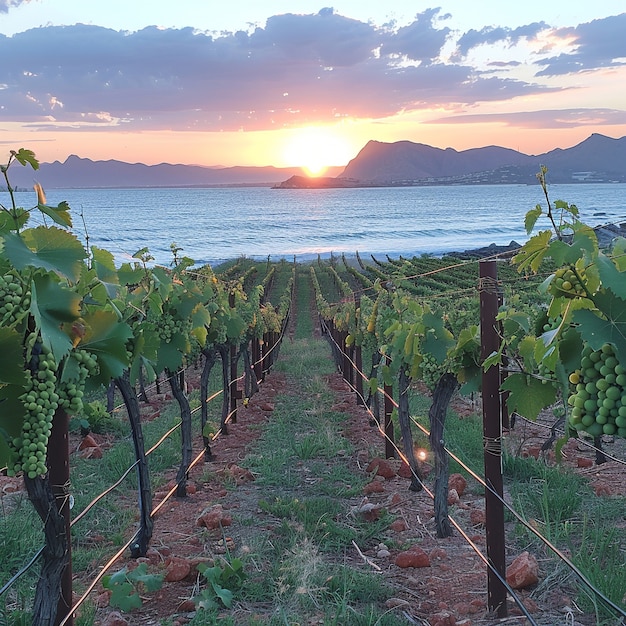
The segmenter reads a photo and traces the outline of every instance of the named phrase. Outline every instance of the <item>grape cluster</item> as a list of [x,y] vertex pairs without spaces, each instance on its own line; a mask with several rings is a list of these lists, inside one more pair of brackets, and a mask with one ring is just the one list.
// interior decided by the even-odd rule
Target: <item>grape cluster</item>
[[579,297],[585,297],[586,292],[580,279],[584,280],[584,272],[579,272],[581,278],[569,267],[557,269],[554,278],[549,289],[550,293],[555,296],[563,296],[572,298]]
[[175,335],[180,335],[187,336],[191,330],[192,324],[191,320],[187,318],[183,320],[177,318],[168,313],[164,313],[154,325],[155,330],[160,339],[165,343],[170,343]]
[[[553,371],[548,368],[542,360],[538,365],[538,373],[541,379],[542,384],[552,384],[553,386],[557,386],[557,382],[554,375]],[[559,315],[555,318],[548,318],[545,324],[543,324],[542,328],[545,333],[556,329],[562,322],[562,316]]]
[[174,335],[176,328],[176,324],[174,318],[170,315],[164,314],[160,319],[158,324],[156,326],[156,330],[159,337],[162,341],[166,343],[170,343]]
[[[67,380],[62,381],[58,386],[59,402],[59,406],[72,415],[82,412],[83,406],[83,392],[86,379],[91,376],[95,376],[98,372],[98,368],[97,357],[89,352],[79,349],[71,352],[68,356],[68,362],[64,367],[76,367],[77,375]],[[75,360],[74,364],[69,360]]]
[[22,316],[29,311],[30,304],[30,291],[24,289],[19,279],[11,273],[0,275],[0,324],[3,326],[11,326]]
[[582,355],[580,368],[569,376],[572,393],[568,399],[568,403],[571,407],[569,423],[572,428],[585,431],[594,436],[605,434],[626,437],[626,367],[619,363],[610,344],[604,344],[600,350],[592,350],[589,346],[585,346]]
[[32,357],[30,363],[30,369],[26,369],[26,378],[25,393],[19,397],[25,408],[25,415],[21,436],[12,441],[13,465],[8,467],[8,472],[12,475],[20,471],[24,472],[28,477],[32,479],[47,472],[46,461],[47,446],[52,424],[52,420],[56,410],[59,406],[59,396],[56,390],[57,379],[56,375],[57,365],[50,351],[42,345],[35,335],[31,334],[27,340],[27,344],[32,350]]

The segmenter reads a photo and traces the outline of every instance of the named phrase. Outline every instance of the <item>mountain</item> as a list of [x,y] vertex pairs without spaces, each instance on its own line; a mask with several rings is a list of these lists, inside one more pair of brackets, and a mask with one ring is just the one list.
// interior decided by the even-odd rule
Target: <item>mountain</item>
[[[174,164],[147,165],[139,163],[132,164],[116,160],[96,161],[71,155],[63,162],[41,163],[39,171],[16,166],[11,168],[11,181],[14,186],[32,188],[34,179],[46,189],[53,188],[113,188],[136,187],[197,187],[230,185],[235,186],[247,185],[270,186],[290,176],[303,174],[302,168],[250,167],[228,167],[224,168]],[[329,174],[335,176],[342,171],[342,167],[329,168]]]
[[47,188],[189,187],[234,186],[274,186],[278,188],[315,188],[441,184],[487,184],[510,183],[535,184],[535,175],[542,164],[548,166],[550,183],[587,182],[626,182],[626,137],[615,139],[599,134],[594,134],[577,145],[566,149],[556,149],[540,155],[527,155],[505,147],[490,146],[459,151],[452,148],[442,149],[405,140],[392,143],[369,141],[346,167],[329,168],[325,177],[317,179],[308,178],[301,168],[251,167],[211,167],[163,163],[158,165],[132,164],[117,160],[95,161],[74,155],[68,157],[64,162],[42,163],[38,172],[16,166],[11,168],[11,182],[14,186],[31,189],[35,180]]
[[529,155],[510,149],[494,146],[458,151],[451,148],[442,149],[408,141],[389,143],[370,141],[346,167],[339,178],[355,180],[364,185],[381,184],[402,185],[410,184],[534,183],[536,173],[541,165],[547,165],[551,182],[626,182],[626,137],[615,139],[599,134],[592,134],[589,138],[577,145],[567,149],[557,149],[537,156]]

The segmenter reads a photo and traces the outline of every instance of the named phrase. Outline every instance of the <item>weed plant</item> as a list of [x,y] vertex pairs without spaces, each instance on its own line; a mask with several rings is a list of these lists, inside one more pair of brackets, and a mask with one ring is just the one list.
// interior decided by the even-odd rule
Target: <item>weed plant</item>
[[[623,605],[623,599],[626,595],[626,559],[620,527],[624,518],[624,498],[605,498],[596,496],[584,479],[558,467],[550,467],[532,458],[504,456],[504,470],[514,509],[558,549],[571,555],[571,560],[595,587],[617,605]],[[558,571],[557,583],[563,587],[563,580],[569,580],[578,605],[585,611],[595,612],[597,624],[615,624],[615,617],[602,601],[563,564],[556,558],[551,550],[522,524],[516,523],[517,542],[520,548],[529,549],[546,557],[548,563],[541,568],[548,573],[535,593],[539,595],[550,590],[550,572]]]

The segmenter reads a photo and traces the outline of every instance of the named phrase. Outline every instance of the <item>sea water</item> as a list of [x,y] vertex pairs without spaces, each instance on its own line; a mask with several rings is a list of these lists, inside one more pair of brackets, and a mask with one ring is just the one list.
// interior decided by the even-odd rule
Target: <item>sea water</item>
[[[215,264],[237,257],[308,260],[333,254],[389,255],[393,257],[461,251],[496,244],[523,243],[528,237],[524,228],[524,215],[538,204],[547,207],[541,186],[537,185],[440,186],[303,190],[285,190],[262,187],[214,188],[55,189],[47,190],[47,203],[55,205],[64,200],[70,205],[75,231],[83,242],[110,250],[120,264],[146,246],[157,264],[167,265],[172,263],[171,243],[198,264]],[[582,220],[592,226],[626,221],[626,184],[551,185],[549,192],[551,202],[560,199],[577,205]],[[26,208],[37,203],[34,194],[20,193],[17,198]],[[549,228],[547,220],[538,223],[537,228]]]

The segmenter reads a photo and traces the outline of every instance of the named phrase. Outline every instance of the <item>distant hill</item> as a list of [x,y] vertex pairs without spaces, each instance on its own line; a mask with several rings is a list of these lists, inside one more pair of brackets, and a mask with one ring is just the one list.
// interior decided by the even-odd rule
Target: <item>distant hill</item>
[[442,149],[405,140],[392,143],[369,141],[346,167],[329,168],[325,177],[309,178],[301,168],[251,167],[209,167],[165,163],[157,165],[133,164],[117,160],[95,161],[74,155],[68,157],[64,162],[42,163],[38,172],[16,166],[11,169],[12,186],[31,189],[35,180],[46,188],[198,187],[225,186],[273,186],[279,188],[313,188],[455,184],[493,184],[506,183],[535,184],[539,165],[547,165],[549,172],[549,181],[553,183],[582,182],[626,182],[626,137],[615,139],[599,134],[593,134],[578,145],[565,149],[556,149],[540,155],[527,155],[508,148],[490,146],[459,151],[452,148]]
[[378,184],[406,185],[417,184],[536,183],[535,175],[541,164],[548,166],[550,182],[626,182],[626,137],[613,139],[600,134],[594,134],[573,148],[557,149],[537,156],[527,155],[511,149],[494,146],[458,151],[451,148],[443,149],[408,141],[389,143],[370,141],[346,167],[338,178],[353,180],[365,185]]
[[[270,186],[291,176],[304,174],[301,168],[251,167],[238,166],[221,168],[174,164],[147,165],[139,163],[133,164],[115,160],[96,161],[71,155],[64,162],[42,163],[39,170],[35,172],[30,168],[22,168],[17,165],[11,168],[11,181],[14,186],[32,188],[34,179],[46,189],[53,188],[113,188],[136,187],[197,187],[230,185],[235,186],[249,185]],[[341,166],[328,169],[330,175],[335,176],[343,171]]]

